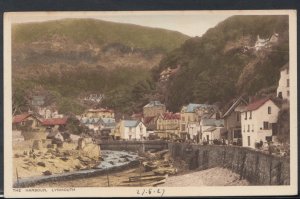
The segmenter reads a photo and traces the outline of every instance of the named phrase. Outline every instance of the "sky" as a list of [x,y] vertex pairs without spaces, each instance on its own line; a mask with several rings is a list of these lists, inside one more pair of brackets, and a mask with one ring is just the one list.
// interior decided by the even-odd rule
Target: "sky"
[[138,12],[128,11],[126,12],[76,12],[69,13],[65,12],[47,13],[25,13],[16,15],[13,19],[13,23],[39,22],[51,20],[55,20],[67,18],[91,18],[115,22],[134,24],[139,25],[151,27],[167,29],[177,31],[192,37],[197,36],[201,36],[210,28],[214,27],[220,22],[233,15],[225,13],[209,13],[186,11],[180,11],[146,12]]

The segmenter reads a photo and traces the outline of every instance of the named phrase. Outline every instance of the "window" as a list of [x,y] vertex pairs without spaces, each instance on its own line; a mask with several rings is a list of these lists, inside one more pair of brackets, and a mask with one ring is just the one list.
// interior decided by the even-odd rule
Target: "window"
[[237,119],[236,117],[238,123],[240,120],[240,112],[236,112],[236,115]]
[[289,87],[289,79],[287,79],[287,87]]
[[182,117],[182,121],[186,120],[184,119],[186,118]]
[[25,121],[22,121],[21,124],[23,127],[25,125]]
[[190,116],[188,116],[188,121],[190,121]]
[[185,131],[185,126],[186,125],[182,124],[181,129],[183,131]]
[[269,105],[268,110],[268,114],[271,114],[271,107]]
[[243,127],[243,132],[245,132],[245,124]]
[[287,96],[289,97],[290,96],[290,92],[288,90],[287,92]]
[[252,111],[250,111],[249,114],[249,119],[252,119]]
[[269,122],[265,122],[264,120],[263,125],[263,129],[266,130],[269,128]]
[[245,120],[247,120],[247,112],[245,112]]
[[248,146],[250,146],[250,136],[248,136]]
[[250,125],[248,123],[248,128],[247,132],[250,132]]
[[252,123],[252,132],[254,132],[254,125]]

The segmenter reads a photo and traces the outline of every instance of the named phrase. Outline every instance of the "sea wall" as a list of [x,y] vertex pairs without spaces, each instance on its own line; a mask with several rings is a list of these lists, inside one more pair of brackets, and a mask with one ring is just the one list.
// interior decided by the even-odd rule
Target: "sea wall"
[[216,167],[225,167],[239,174],[241,179],[246,179],[254,185],[290,185],[290,162],[289,158],[283,157],[279,157],[263,153],[252,149],[234,146],[203,145],[190,144],[184,143],[168,143],[169,151],[172,157],[176,160],[180,159],[186,161],[189,165],[190,169],[201,170]]
[[108,150],[123,151],[121,150],[129,151],[133,151],[133,152],[151,150],[159,150],[168,149],[168,145],[166,141],[158,140],[148,140],[146,141],[102,141],[99,143],[100,145],[101,150]]

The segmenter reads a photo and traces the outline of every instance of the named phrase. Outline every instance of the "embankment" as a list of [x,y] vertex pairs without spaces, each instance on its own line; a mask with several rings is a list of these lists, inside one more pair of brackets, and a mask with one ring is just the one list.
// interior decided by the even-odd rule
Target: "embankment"
[[267,154],[257,151],[251,149],[233,146],[204,145],[200,145],[183,143],[168,143],[169,152],[174,159],[180,159],[186,161],[189,165],[190,169],[201,170],[217,167],[222,167],[227,168],[239,174],[241,179],[246,179],[254,185],[290,185],[290,162],[289,158],[283,157],[279,157]]
[[168,145],[166,141],[160,140],[147,140],[143,141],[103,141],[99,142],[101,150],[109,150],[120,151],[124,150],[127,151],[131,151],[135,152],[140,151],[144,152],[146,150],[161,150],[168,149]]

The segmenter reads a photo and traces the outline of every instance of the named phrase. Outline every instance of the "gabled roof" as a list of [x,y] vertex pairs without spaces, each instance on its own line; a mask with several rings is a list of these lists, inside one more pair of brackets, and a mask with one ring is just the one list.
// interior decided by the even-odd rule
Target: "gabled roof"
[[231,106],[225,113],[223,116],[223,118],[227,117],[228,116],[233,112],[236,107],[237,107],[242,103],[247,104],[247,103],[242,97],[241,95]]
[[31,116],[32,116],[38,120],[38,121],[42,122],[42,120],[40,119],[32,113],[22,113],[24,114],[16,115],[13,117],[13,123],[19,123],[23,121],[27,118]]
[[162,114],[162,119],[165,120],[180,120],[180,114],[178,113],[167,112]]
[[43,125],[47,126],[58,125],[65,125],[67,123],[67,119],[69,118],[66,117],[64,118],[55,118],[45,119],[42,124]]
[[124,122],[124,126],[127,127],[136,127],[140,122],[141,121],[133,120],[123,120]]
[[161,106],[166,106],[159,101],[151,101],[146,105],[143,107],[148,107]]
[[[270,97],[267,97],[260,99],[253,102],[247,105],[243,111],[243,112],[248,111],[252,111],[257,109],[263,105],[268,101],[270,100],[272,101]],[[275,103],[274,104],[277,106]]]

